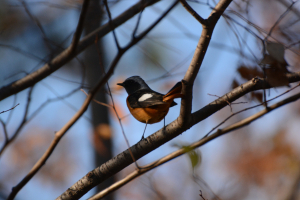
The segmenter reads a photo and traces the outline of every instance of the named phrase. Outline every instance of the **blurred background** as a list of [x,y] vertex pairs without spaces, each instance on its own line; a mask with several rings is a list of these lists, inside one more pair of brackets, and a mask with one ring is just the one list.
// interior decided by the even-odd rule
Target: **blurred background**
[[[295,102],[274,111],[246,127],[211,141],[194,152],[199,161],[196,166],[192,166],[190,157],[185,155],[151,171],[129,183],[106,198],[119,200],[146,199],[201,199],[200,192],[205,199],[299,199],[300,169],[299,124],[300,102]],[[0,102],[0,112],[19,104],[15,109],[0,115],[1,122],[0,135],[1,148],[0,161],[0,198],[6,199],[14,185],[19,183],[49,146],[56,132],[70,119],[81,106],[86,96],[81,90],[88,91],[103,75],[103,67],[106,71],[117,52],[117,48],[111,32],[58,70],[32,87],[25,90]],[[195,83],[193,98],[193,112],[232,90],[236,86],[245,82],[262,73],[260,63],[264,56],[262,42],[267,36],[270,41],[282,44],[289,71],[299,71],[300,25],[300,2],[287,0],[234,0],[217,24],[208,50]],[[112,95],[109,95],[107,85],[99,91],[95,98],[99,101],[111,105],[113,100],[131,146],[140,140],[145,126],[130,115],[125,102],[127,95],[124,89],[116,85],[130,76],[140,75],[154,91],[165,93],[177,82],[183,78],[191,60],[203,27],[179,3],[145,38],[126,52],[119,62],[113,75],[108,82]],[[78,21],[83,0],[72,1],[68,0],[34,1],[0,0],[0,88],[25,76],[38,69],[69,46]],[[60,142],[47,162],[31,181],[21,190],[16,199],[37,199],[44,200],[53,199],[57,197],[91,170],[128,148],[125,141],[118,119],[111,108],[92,102],[89,109],[79,121],[73,125]],[[176,150],[183,145],[187,145],[200,139],[232,113],[262,102],[262,91],[256,91],[237,100],[241,104],[231,104],[232,109],[228,106],[137,161],[141,165],[152,162]],[[93,0],[90,5],[82,37],[109,20],[102,1]],[[152,24],[174,2],[165,0],[148,7],[143,11],[137,33],[140,33]],[[116,35],[122,47],[129,43],[139,15],[137,15],[116,29]],[[107,2],[113,19],[138,2],[133,0],[112,0]],[[218,1],[192,1],[188,2],[203,18],[207,18]],[[83,197],[84,200],[116,180],[121,179],[134,170],[135,166],[131,165]],[[261,106],[236,115],[220,127],[225,126],[241,120],[263,109]],[[172,107],[166,117],[166,125],[177,118],[180,106]],[[266,91],[267,99],[273,98],[290,88],[280,87]],[[147,126],[146,137],[163,127],[163,122]],[[9,145],[5,145],[5,131],[10,138],[16,136]],[[296,89],[272,102],[279,101],[300,90]]]

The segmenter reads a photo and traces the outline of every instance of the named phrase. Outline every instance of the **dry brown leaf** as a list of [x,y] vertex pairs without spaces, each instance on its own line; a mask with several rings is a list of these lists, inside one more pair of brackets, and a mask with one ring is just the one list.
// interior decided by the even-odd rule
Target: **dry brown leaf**
[[267,75],[267,80],[270,84],[271,85],[275,87],[284,86],[289,86],[289,82],[285,72],[279,69],[271,68],[267,68],[266,70],[265,68],[266,77]]
[[285,48],[282,44],[278,43],[271,42],[267,42],[266,47],[267,50],[271,57],[278,61],[278,62],[282,63],[286,63],[285,59],[284,58]]
[[232,84],[231,88],[232,86],[232,89],[236,88],[240,85],[235,78],[232,83],[231,86]]
[[247,80],[251,80],[253,78],[258,76],[259,77],[263,77],[263,73],[256,67],[240,66],[238,69],[238,71],[242,78],[246,79]]
[[278,62],[278,61],[271,56],[267,54],[265,54],[263,59],[261,60],[261,64],[273,65],[274,64]]

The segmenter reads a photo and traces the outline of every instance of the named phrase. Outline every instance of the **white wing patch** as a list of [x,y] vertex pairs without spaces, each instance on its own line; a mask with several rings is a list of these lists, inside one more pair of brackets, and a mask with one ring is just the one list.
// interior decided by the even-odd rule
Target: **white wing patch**
[[140,102],[144,101],[152,97],[154,95],[150,94],[144,94],[137,100]]

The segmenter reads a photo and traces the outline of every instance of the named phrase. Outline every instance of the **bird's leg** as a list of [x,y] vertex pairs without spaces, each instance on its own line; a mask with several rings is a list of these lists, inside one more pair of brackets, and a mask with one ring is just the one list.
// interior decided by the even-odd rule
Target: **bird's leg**
[[144,136],[147,125],[147,121],[145,127],[141,140],[141,141],[145,139]]
[[165,120],[165,116],[164,119],[164,127],[163,131],[165,132],[166,131]]

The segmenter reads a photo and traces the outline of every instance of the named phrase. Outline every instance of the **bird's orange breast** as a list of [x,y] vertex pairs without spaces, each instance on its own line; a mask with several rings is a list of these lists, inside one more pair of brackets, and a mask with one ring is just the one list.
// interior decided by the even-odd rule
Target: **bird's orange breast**
[[165,104],[152,106],[145,108],[131,108],[127,100],[127,105],[131,114],[139,121],[145,123],[151,124],[156,123],[162,120],[167,114],[169,110],[170,105],[169,104]]

